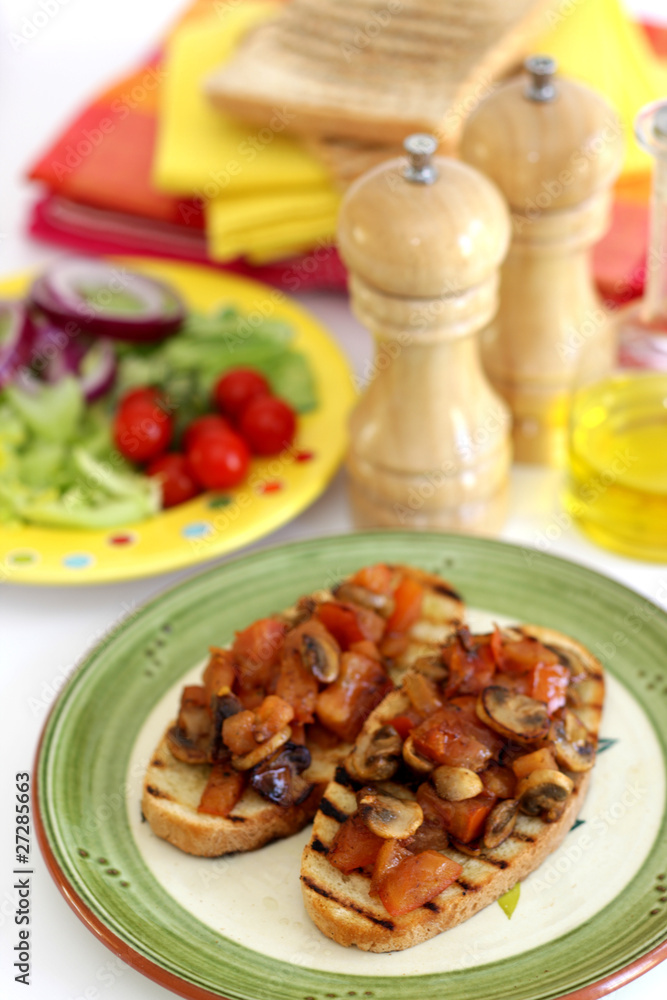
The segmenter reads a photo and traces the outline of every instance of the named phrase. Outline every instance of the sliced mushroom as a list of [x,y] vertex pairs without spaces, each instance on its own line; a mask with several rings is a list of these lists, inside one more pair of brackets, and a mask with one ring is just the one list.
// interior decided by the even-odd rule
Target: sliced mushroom
[[297,653],[300,657],[304,666],[311,671],[316,678],[324,683],[331,683],[338,677],[340,666],[341,651],[337,642],[320,621],[310,620],[299,625],[288,634],[284,646],[283,656],[287,656],[291,653]]
[[168,732],[167,739],[171,751],[176,758],[190,764],[205,763],[208,759],[212,731],[210,707],[205,687],[198,685],[192,685],[183,687],[178,717],[175,725]]
[[422,774],[428,774],[436,767],[435,763],[422,756],[416,751],[412,734],[410,734],[404,742],[402,752],[405,763],[416,772]]
[[288,742],[279,751],[256,768],[250,779],[250,784],[263,798],[286,807],[299,805],[308,797],[314,786],[306,780],[302,773],[311,765],[311,753],[305,746]]
[[347,771],[353,779],[364,783],[370,781],[382,781],[393,777],[398,767],[402,749],[402,739],[396,730],[390,725],[384,725],[371,732],[362,732],[352,752],[346,760],[345,765]]
[[244,710],[243,703],[227,688],[223,688],[219,693],[213,696],[211,703],[211,708],[213,720],[213,726],[209,758],[212,763],[218,763],[229,758],[229,750],[224,744],[222,738],[222,726],[225,719]]
[[317,602],[309,595],[300,598],[294,608],[275,617],[281,617],[290,627],[294,627],[307,621],[313,616],[317,606]]
[[375,784],[376,790],[399,799],[410,801],[414,801],[416,797],[414,793],[407,786],[391,781],[383,781]]
[[270,757],[284,744],[288,742],[291,736],[291,728],[286,726],[268,740],[245,754],[232,757],[232,765],[238,770],[248,770],[258,765]]
[[405,839],[414,834],[423,821],[423,812],[420,805],[415,801],[399,799],[371,788],[364,788],[357,794],[358,812],[367,827],[378,836],[387,839]]
[[596,749],[595,744],[585,728],[571,712],[566,712],[565,722],[558,720],[552,723],[549,734],[556,760],[559,765],[569,771],[577,773],[583,772],[591,769],[595,763]]
[[514,829],[519,809],[519,803],[517,799],[504,799],[495,804],[486,820],[483,837],[483,846],[490,849],[496,848],[505,841]]
[[479,842],[472,842],[468,844],[465,844],[457,840],[450,835],[450,843],[453,848],[461,853],[471,857],[479,857],[481,854],[481,847],[479,846]]
[[331,683],[338,677],[340,663],[340,649],[332,637],[324,639],[319,636],[314,636],[305,631],[301,643],[301,654],[304,665],[309,668],[315,677],[324,683]]
[[534,771],[518,782],[516,793],[521,810],[528,815],[535,816],[539,815],[543,812],[548,813],[553,810],[558,810],[566,801],[574,787],[572,780],[559,770],[541,769]]
[[475,797],[483,792],[484,786],[480,777],[473,771],[467,768],[442,765],[434,770],[431,777],[439,798],[449,801],[460,801]]
[[344,581],[334,589],[333,593],[337,600],[358,604],[388,618],[394,610],[395,602],[392,596],[374,592],[364,587]]
[[417,673],[422,674],[437,684],[447,683],[449,676],[449,668],[444,662],[440,654],[432,654],[419,656],[412,665],[412,670]]
[[209,759],[208,746],[198,745],[188,738],[185,732],[176,725],[174,725],[167,731],[167,741],[170,751],[175,758],[185,763],[192,764],[200,764],[207,763]]
[[508,739],[522,743],[531,743],[543,739],[548,734],[550,722],[546,704],[501,686],[494,685],[486,688],[479,695],[476,707],[477,714],[481,721]]

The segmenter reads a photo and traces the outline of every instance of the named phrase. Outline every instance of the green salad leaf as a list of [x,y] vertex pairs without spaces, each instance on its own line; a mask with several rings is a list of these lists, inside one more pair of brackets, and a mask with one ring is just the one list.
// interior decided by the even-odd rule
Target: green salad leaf
[[[305,356],[292,348],[293,331],[286,322],[263,317],[259,314],[243,315],[233,308],[227,307],[212,314],[190,314],[177,335],[141,352],[126,352],[121,359],[117,386],[119,393],[146,384],[159,385],[171,398],[177,408],[185,398],[187,418],[191,419],[206,411],[214,383],[228,369],[240,367],[253,367],[265,375],[274,394],[284,399],[298,412],[306,412],[318,405],[314,379]],[[180,389],[184,379],[188,384],[188,394],[183,398]],[[179,424],[188,420],[176,418]]]
[[150,516],[160,509],[160,490],[155,481],[135,473],[112,446],[110,414],[99,404],[86,408],[77,379],[67,376],[55,384],[36,383],[29,389],[10,384],[0,394],[0,523],[22,522],[47,526],[96,529],[115,527]]

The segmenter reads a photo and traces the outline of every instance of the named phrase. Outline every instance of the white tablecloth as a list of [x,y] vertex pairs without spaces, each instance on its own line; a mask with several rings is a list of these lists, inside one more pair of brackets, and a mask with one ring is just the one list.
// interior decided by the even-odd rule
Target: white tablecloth
[[[3,585],[0,594],[0,702],[3,714],[0,784],[0,996],[9,1000],[30,996],[38,1000],[158,1000],[170,994],[115,958],[76,918],[49,877],[41,858],[36,858],[32,887],[32,983],[29,989],[13,980],[11,949],[16,942],[12,900],[14,773],[31,769],[39,732],[54,693],[82,655],[115,620],[150,596],[193,573],[197,568],[161,577],[88,588],[26,587]],[[22,229],[34,191],[20,178],[26,166],[94,90],[133,65],[153,44],[160,30],[182,6],[182,0],[2,0],[0,24],[0,276],[48,261],[56,252],[25,239]],[[563,519],[559,508],[557,473],[518,467],[513,471],[511,515],[502,537],[526,545],[534,545],[604,572],[652,599],[665,603],[667,566],[636,563],[597,549]],[[343,477],[339,476],[323,497],[294,522],[273,535],[264,544],[350,529]],[[343,296],[310,294],[300,297],[331,329],[359,372],[371,349],[370,338],[352,318]],[[667,988],[667,971],[660,967],[618,991],[619,1000],[664,1000]],[[13,46],[10,37],[41,8],[51,12],[46,22],[25,45]],[[637,12],[665,18],[665,0],[637,0],[631,5]]]

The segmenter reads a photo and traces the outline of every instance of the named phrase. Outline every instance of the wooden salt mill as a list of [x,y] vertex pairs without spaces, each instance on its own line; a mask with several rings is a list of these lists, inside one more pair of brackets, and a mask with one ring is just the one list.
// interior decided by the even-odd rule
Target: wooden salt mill
[[354,518],[358,526],[397,526],[497,533],[505,519],[511,450],[509,411],[491,387],[482,369],[476,334],[493,316],[497,307],[498,269],[509,243],[509,215],[495,187],[474,169],[448,158],[432,158],[438,144],[432,136],[415,134],[406,140],[407,162],[403,157],[386,162],[363,175],[349,188],[341,207],[338,236],[340,252],[350,272],[351,305],[358,318],[370,329],[377,343],[370,381],[351,418],[347,467]]
[[568,79],[554,80],[555,60],[537,55],[525,61],[528,78],[521,76],[498,89],[470,116],[462,136],[461,157],[493,179],[509,203],[512,215],[512,243],[501,273],[500,306],[496,317],[481,337],[483,363],[494,386],[509,404],[513,415],[514,458],[519,461],[560,465],[565,458],[569,394],[583,345],[599,345],[600,356],[611,350],[611,326],[593,285],[589,249],[608,229],[612,186],[623,160],[622,125],[611,108],[597,93]]

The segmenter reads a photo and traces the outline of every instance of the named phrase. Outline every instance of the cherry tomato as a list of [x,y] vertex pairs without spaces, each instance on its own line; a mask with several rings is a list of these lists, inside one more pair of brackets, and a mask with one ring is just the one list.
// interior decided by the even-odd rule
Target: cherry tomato
[[225,489],[239,484],[246,476],[250,461],[250,454],[246,442],[235,432],[223,428],[218,431],[210,430],[195,437],[194,442],[187,452],[189,463],[198,482],[206,489]]
[[201,489],[192,472],[189,462],[185,454],[174,452],[162,455],[151,462],[146,471],[149,476],[159,476],[162,482],[162,505],[165,509],[182,503],[201,493]]
[[213,397],[215,404],[220,411],[233,417],[238,417],[250,401],[257,396],[269,395],[271,391],[268,381],[258,372],[250,368],[237,368],[228,371],[222,375],[214,386]]
[[147,388],[133,390],[121,399],[114,419],[113,435],[116,446],[123,456],[137,463],[147,462],[163,453],[171,441],[173,430],[173,421],[168,411],[165,401],[156,389]]
[[251,400],[242,412],[239,424],[239,428],[254,454],[271,455],[278,453],[291,444],[296,430],[296,418],[293,410],[282,400],[268,396],[258,396]]
[[186,428],[183,437],[183,446],[186,452],[193,446],[196,438],[211,431],[218,433],[222,430],[232,430],[230,423],[223,417],[217,414],[207,414],[191,421]]

